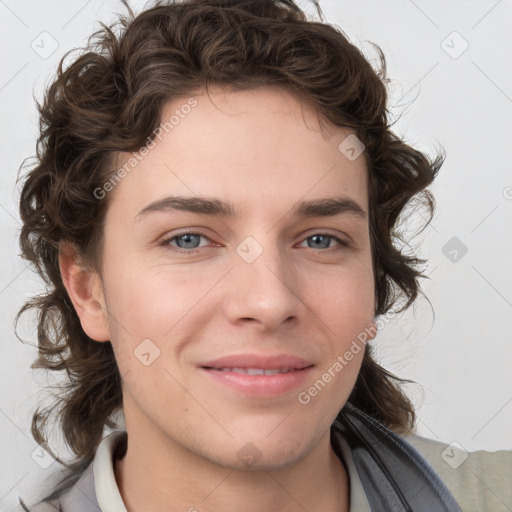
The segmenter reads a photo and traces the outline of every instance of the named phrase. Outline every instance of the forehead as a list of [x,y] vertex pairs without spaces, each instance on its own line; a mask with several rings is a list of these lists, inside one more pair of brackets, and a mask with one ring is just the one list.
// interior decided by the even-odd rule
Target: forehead
[[125,214],[133,216],[149,202],[169,194],[177,195],[219,197],[236,204],[240,201],[269,207],[293,203],[302,195],[306,200],[336,194],[349,195],[365,207],[367,178],[364,156],[351,161],[340,149],[347,137],[353,135],[349,130],[335,126],[326,121],[321,122],[315,109],[281,88],[264,88],[241,91],[234,91],[218,87],[170,101],[162,108],[161,123],[153,142],[147,146],[143,157],[140,151],[135,162],[133,155],[124,153],[118,155],[116,169],[125,168],[124,176],[114,188],[111,195],[111,207],[122,208]]

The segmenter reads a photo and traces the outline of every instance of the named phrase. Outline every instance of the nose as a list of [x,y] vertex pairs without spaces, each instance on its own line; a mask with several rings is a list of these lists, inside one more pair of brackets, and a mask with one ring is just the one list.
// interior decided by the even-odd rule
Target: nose
[[293,268],[275,243],[267,242],[260,244],[250,237],[245,244],[240,244],[234,257],[234,268],[228,275],[228,281],[225,285],[224,308],[227,317],[232,324],[239,324],[245,322],[252,322],[259,325],[261,330],[270,331],[277,328],[282,324],[286,322],[291,324],[298,321],[303,314],[306,307],[301,296],[300,281]]

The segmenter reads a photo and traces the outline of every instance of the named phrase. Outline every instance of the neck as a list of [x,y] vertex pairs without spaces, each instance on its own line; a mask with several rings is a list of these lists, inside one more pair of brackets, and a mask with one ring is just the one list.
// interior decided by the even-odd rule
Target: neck
[[349,512],[349,480],[345,468],[330,446],[330,431],[323,436],[318,444],[298,462],[284,468],[269,470],[241,470],[222,466],[195,454],[161,434],[143,435],[134,433],[132,439],[128,428],[129,441],[126,453],[123,458],[114,461],[114,470],[118,487],[128,512],[169,512],[177,510],[192,512],[222,511],[227,512],[243,511],[293,512],[334,510],[338,512]]

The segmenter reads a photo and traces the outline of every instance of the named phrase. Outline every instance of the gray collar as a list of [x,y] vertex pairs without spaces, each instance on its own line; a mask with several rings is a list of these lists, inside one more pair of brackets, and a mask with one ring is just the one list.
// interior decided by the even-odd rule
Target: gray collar
[[357,408],[347,402],[335,421],[331,429],[331,441],[333,448],[339,457],[341,453],[340,439],[346,441],[372,511],[385,512],[454,512],[463,512],[448,489],[440,478],[418,452],[410,445],[389,429]]

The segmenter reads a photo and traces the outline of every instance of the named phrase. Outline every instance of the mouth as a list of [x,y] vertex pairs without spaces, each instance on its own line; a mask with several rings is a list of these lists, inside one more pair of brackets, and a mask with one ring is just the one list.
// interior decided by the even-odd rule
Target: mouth
[[269,369],[259,368],[228,367],[219,368],[211,367],[201,367],[206,369],[211,370],[222,372],[230,372],[243,374],[250,375],[275,375],[288,373],[296,371],[300,371],[305,368],[295,368],[293,367]]
[[[227,389],[241,395],[259,398],[267,398],[283,396],[297,390],[301,386],[305,388],[305,384],[309,378],[315,365],[302,359],[288,357],[287,362],[275,363],[276,359],[269,358],[259,359],[260,364],[255,364],[255,357],[237,356],[238,362],[231,366],[225,359],[199,366],[200,373],[208,378],[210,388],[213,382],[214,388],[218,385],[220,390]],[[252,361],[247,362],[248,358]]]

